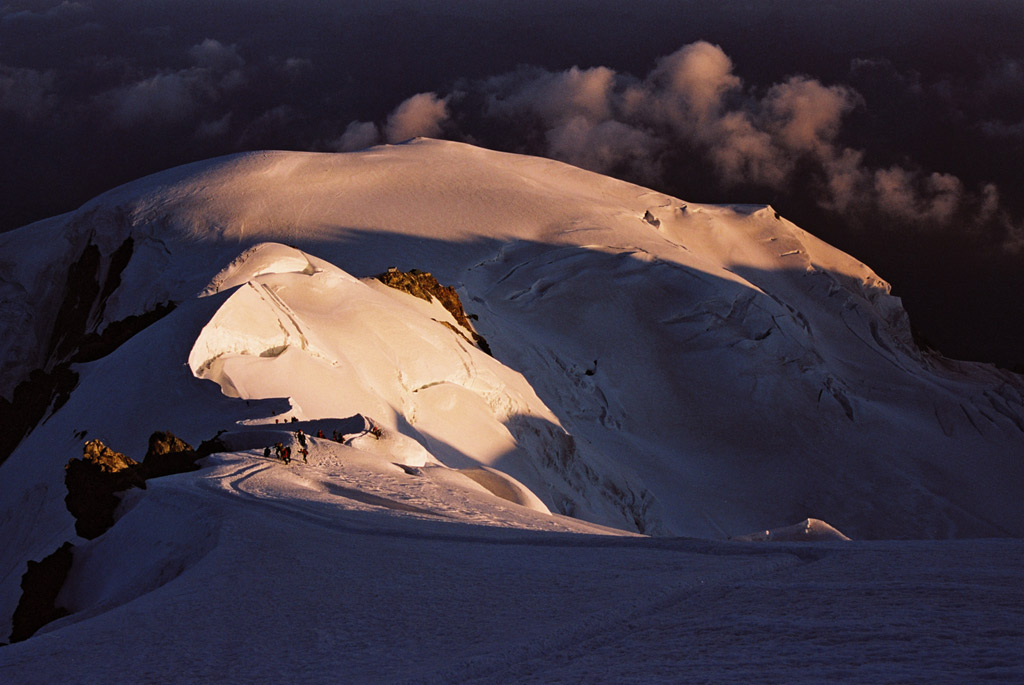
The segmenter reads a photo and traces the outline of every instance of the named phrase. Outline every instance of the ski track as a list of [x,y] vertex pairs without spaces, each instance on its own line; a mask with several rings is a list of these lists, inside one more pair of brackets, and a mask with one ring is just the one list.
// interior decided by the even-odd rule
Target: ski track
[[[208,477],[198,482],[200,486],[215,494],[231,498],[240,497],[251,504],[339,532],[372,535],[467,542],[489,543],[494,541],[492,537],[455,534],[449,535],[423,532],[395,530],[383,526],[363,525],[354,521],[352,517],[366,514],[365,510],[344,508],[320,501],[302,501],[291,497],[280,498],[257,487],[250,490],[245,487],[246,482],[278,466],[272,463],[266,464],[247,464],[228,474]],[[338,498],[371,506],[378,512],[394,517],[395,513],[400,511],[414,519],[451,520],[449,515],[412,506],[370,493],[362,493],[359,498],[342,495],[333,495]],[[350,494],[357,493],[355,489],[336,486]],[[473,522],[461,523],[470,527],[474,526]],[[372,498],[378,501],[374,502],[365,501]],[[324,490],[331,491],[329,484]]]
[[[227,473],[211,474],[196,481],[197,486],[220,497],[235,501],[240,497],[249,504],[339,532],[369,535],[465,543],[591,549],[629,548],[719,556],[760,557],[784,554],[800,561],[816,561],[834,552],[829,546],[747,544],[683,537],[646,537],[638,535],[608,535],[567,530],[537,529],[533,530],[489,525],[486,521],[459,520],[444,512],[426,510],[416,514],[383,504],[371,505],[372,509],[351,509],[318,500],[301,500],[289,495],[281,497],[260,488],[246,489],[245,483],[275,468],[290,468],[272,461],[261,463],[263,458],[237,453],[252,462],[241,465]],[[387,523],[374,525],[355,519],[366,517],[367,522],[377,519],[380,514],[387,514]],[[319,475],[346,480],[341,474],[327,474],[320,470]],[[366,504],[340,495],[339,499]],[[403,504],[396,500],[380,497],[394,504]],[[319,469],[311,463],[308,468]],[[438,525],[445,531],[438,533]],[[460,511],[467,515],[475,512]]]
[[[333,575],[312,570],[293,577],[287,551],[266,558],[268,596],[301,602],[296,611],[325,611],[332,617],[312,634],[285,638],[268,672],[259,670],[272,639],[252,643],[219,632],[225,625],[212,616],[187,619],[189,627],[225,642],[201,649],[191,663],[187,636],[173,636],[167,655],[131,656],[138,682],[249,682],[256,676],[302,682],[322,681],[459,683],[698,682],[971,682],[987,677],[1002,682],[1024,682],[1024,670],[1015,655],[1024,641],[1024,592],[1018,576],[1024,553],[1019,541],[993,541],[976,551],[969,543],[733,543],[684,538],[617,537],[489,527],[379,506],[355,510],[320,499],[303,500],[299,491],[306,480],[318,498],[317,480],[356,478],[363,466],[326,463],[284,466],[241,451],[210,469],[166,483],[209,501],[238,550],[198,571],[204,577],[230,579],[239,550],[257,550],[262,534],[254,522],[343,550],[347,535],[361,536],[378,555],[384,577],[397,584],[394,594],[368,580],[358,600],[331,599],[323,610],[307,590],[331,586]],[[73,666],[59,666],[64,648],[59,627],[28,651],[32,641],[0,651],[1,671],[16,678],[31,672],[71,677]],[[186,576],[112,610],[122,617],[139,611],[197,609]],[[250,618],[249,637],[295,628],[297,617],[263,608]],[[66,627],[74,637],[72,654],[84,655],[92,629],[78,621]],[[354,582],[361,543],[351,547],[357,559],[327,555],[341,563],[338,578]],[[221,648],[247,663],[237,672],[219,670]],[[387,492],[389,473],[368,473],[367,490]],[[82,675],[81,682],[100,682],[115,671],[106,667]],[[408,632],[426,616],[446,617],[420,634]],[[96,624],[106,635],[118,625],[110,616]],[[168,658],[186,659],[171,675],[166,671]],[[475,594],[489,595],[486,605],[475,605]],[[466,581],[484,582],[484,587],[465,588]],[[403,477],[397,473],[391,487],[402,487]],[[241,599],[223,596],[226,607]],[[41,653],[54,664],[38,664]]]

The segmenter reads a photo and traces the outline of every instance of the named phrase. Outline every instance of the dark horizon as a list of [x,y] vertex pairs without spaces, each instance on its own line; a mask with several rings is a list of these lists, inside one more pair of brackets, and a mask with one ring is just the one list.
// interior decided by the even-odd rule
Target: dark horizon
[[917,331],[946,355],[1024,368],[1024,301],[1024,114],[1024,11],[1010,1],[808,2],[614,2],[518,3],[513,9],[496,2],[397,0],[336,8],[308,0],[289,4],[153,0],[125,7],[113,1],[13,0],[0,9],[0,231],[68,211],[116,185],[180,164],[239,151],[261,149],[344,150],[412,135],[432,135],[509,151],[550,156],[696,202],[770,203],[787,218],[873,267],[904,300]]

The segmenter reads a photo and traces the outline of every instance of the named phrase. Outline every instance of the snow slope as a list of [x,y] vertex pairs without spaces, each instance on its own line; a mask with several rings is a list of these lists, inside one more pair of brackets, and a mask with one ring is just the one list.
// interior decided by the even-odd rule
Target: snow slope
[[[1024,677],[1018,649],[1024,634],[1024,593],[1018,580],[1024,549],[1018,540],[738,544],[687,539],[608,536],[579,522],[483,505],[480,516],[465,514],[484,503],[481,497],[422,491],[439,487],[355,454],[357,449],[314,444],[309,465],[290,469],[251,452],[212,457],[203,472],[154,480],[146,492],[134,491],[119,522],[101,538],[80,545],[62,602],[79,611],[46,627],[27,641],[0,648],[0,678],[9,683],[92,682],[409,682],[847,682],[1020,682]],[[374,505],[349,498],[347,489],[395,488],[408,485],[408,499]]]
[[[5,300],[6,360],[11,369],[43,365],[23,351],[43,349],[63,283],[40,274],[73,261],[90,240],[107,256],[131,236],[135,249],[95,326],[143,312],[164,301],[186,302],[208,288],[226,290],[253,275],[298,273],[319,259],[359,279],[395,266],[428,270],[459,289],[501,364],[522,374],[550,413],[516,419],[510,406],[498,420],[520,425],[520,442],[531,432],[572,434],[580,468],[563,476],[575,483],[608,475],[627,496],[616,508],[648,531],[725,536],[812,517],[823,518],[856,537],[1021,534],[1024,529],[1019,503],[1024,419],[1021,378],[987,367],[924,357],[913,344],[900,302],[869,268],[778,217],[771,208],[698,206],[551,161],[496,153],[453,143],[419,140],[355,154],[253,153],[203,162],[140,180],[101,196],[76,213],[4,236],[5,269],[19,293]],[[221,271],[247,249],[267,241],[296,246],[302,254],[279,254]],[[572,497],[555,507],[572,514]],[[621,467],[638,476],[624,485]]]
[[[354,679],[501,679],[502,674],[541,677],[559,651],[530,645],[572,625],[571,634],[612,647],[600,624],[636,616],[645,631],[661,631],[662,609],[734,582],[790,586],[775,573],[808,560],[785,546],[616,539],[635,532],[665,536],[790,538],[792,522],[831,539],[1024,536],[1024,381],[990,366],[954,362],[916,349],[900,302],[870,269],[763,207],[696,205],[554,162],[426,139],[350,154],[251,153],[180,167],[113,190],[74,212],[0,236],[3,391],[7,395],[31,371],[71,360],[79,385],[0,465],[0,616],[11,616],[27,559],[40,559],[75,534],[64,503],[63,464],[81,454],[82,432],[139,459],[151,431],[170,429],[195,445],[221,431],[232,451],[210,457],[200,472],[169,477],[126,496],[119,523],[95,541],[80,541],[61,600],[73,612],[24,644],[0,649],[0,672],[25,681],[79,678],[59,665],[34,670],[47,650],[69,650],[98,679],[111,671],[86,655],[92,638],[108,645],[125,624],[138,636],[172,625],[175,644],[125,646],[119,652],[143,681],[192,650],[196,620],[204,654],[180,679],[202,679],[231,663],[242,682],[271,643],[263,632],[225,645],[226,636],[276,628],[308,639],[272,663],[294,675],[301,654],[318,660],[310,679],[340,667]],[[456,288],[494,357],[475,347],[446,310],[370,279],[392,266],[423,269]],[[169,301],[177,306],[103,357],[78,362],[58,319],[80,321],[83,333],[100,333]],[[918,542],[891,558],[892,568],[916,571],[942,547]],[[976,543],[1000,572],[1019,557],[1019,543]],[[308,464],[298,456],[297,430],[345,434],[344,442],[312,438]],[[829,569],[847,554],[833,543],[815,543],[814,559]],[[990,577],[979,591],[1019,609],[1018,596]],[[292,465],[264,457],[263,449],[277,441],[293,444]],[[851,544],[858,564],[893,547]],[[468,628],[447,612],[464,612],[481,637],[464,645]],[[621,648],[651,657],[647,638],[636,637]],[[592,655],[596,674],[618,659]],[[383,640],[393,619],[400,645]],[[417,655],[414,662],[394,661],[393,651]],[[975,569],[965,551],[959,569]]]

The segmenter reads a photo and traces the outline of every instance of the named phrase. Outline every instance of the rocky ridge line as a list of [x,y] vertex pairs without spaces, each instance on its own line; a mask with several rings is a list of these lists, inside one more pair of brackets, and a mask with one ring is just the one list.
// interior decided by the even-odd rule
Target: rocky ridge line
[[[456,291],[452,286],[442,286],[431,273],[413,269],[406,273],[392,266],[388,271],[374,276],[378,280],[389,287],[402,291],[429,302],[436,299],[473,338],[469,341],[487,354],[492,355],[488,342],[475,331]],[[444,322],[440,322],[447,327],[465,337],[464,333],[453,326]]]
[[[150,436],[146,454],[142,463],[111,449],[98,440],[85,442],[82,459],[72,458],[65,467],[65,484],[68,490],[64,503],[76,520],[75,529],[78,535],[89,540],[94,539],[114,525],[115,512],[121,501],[118,494],[132,487],[146,489],[146,480],[200,469],[195,461],[225,448],[218,438],[203,442],[197,451],[168,431],[157,431]],[[74,545],[69,541],[39,562],[29,560],[21,582],[22,596],[12,618],[12,632],[8,640],[12,643],[28,639],[43,626],[70,613],[66,608],[56,606],[57,598],[72,568]]]

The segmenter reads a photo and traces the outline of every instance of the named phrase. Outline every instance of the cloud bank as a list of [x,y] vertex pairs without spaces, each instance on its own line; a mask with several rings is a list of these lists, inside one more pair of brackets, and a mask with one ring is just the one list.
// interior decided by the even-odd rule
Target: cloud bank
[[746,85],[722,47],[700,40],[658,59],[650,72],[640,78],[605,67],[553,71],[531,66],[477,81],[463,82],[449,93],[420,93],[401,103],[387,118],[382,130],[370,122],[351,122],[331,147],[348,151],[381,141],[396,142],[418,135],[459,138],[554,158],[594,171],[616,175],[657,187],[680,187],[679,169],[697,166],[721,189],[753,188],[773,197],[799,191],[825,211],[875,218],[904,230],[939,231],[972,229],[1000,233],[1005,249],[1020,250],[1019,231],[1000,205],[999,191],[991,182],[970,187],[954,174],[926,170],[906,162],[874,167],[866,161],[867,152],[841,142],[845,119],[850,113],[870,106],[859,92],[846,85],[828,85],[807,75],[793,75],[764,89]]
[[[216,40],[208,38],[199,44],[192,46],[187,52],[191,65],[183,69],[160,72],[100,94],[95,99],[97,107],[109,113],[111,122],[120,127],[130,127],[142,124],[149,126],[187,121],[245,84],[249,77],[244,70],[245,62],[238,54],[236,46],[226,46]],[[204,134],[209,135],[209,125],[201,124]]]
[[55,104],[56,99],[53,93],[55,76],[54,71],[39,71],[34,69],[11,67],[0,64],[0,111],[6,111],[25,121],[32,121],[49,112]]

